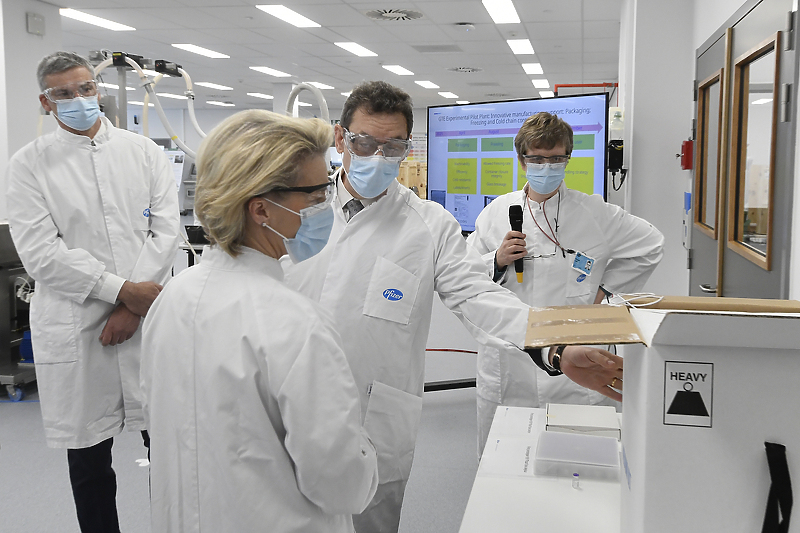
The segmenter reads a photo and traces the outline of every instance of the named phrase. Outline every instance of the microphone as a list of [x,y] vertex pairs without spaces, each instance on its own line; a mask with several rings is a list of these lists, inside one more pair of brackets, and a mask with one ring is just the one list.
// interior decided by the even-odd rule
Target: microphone
[[[523,214],[521,205],[511,205],[509,208],[509,219],[511,228],[513,231],[522,232]],[[523,283],[523,258],[514,260],[514,264],[518,283]]]

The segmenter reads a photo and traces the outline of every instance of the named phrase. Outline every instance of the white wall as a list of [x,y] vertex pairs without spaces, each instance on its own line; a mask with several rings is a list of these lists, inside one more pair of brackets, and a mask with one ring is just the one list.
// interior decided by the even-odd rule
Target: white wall
[[693,14],[694,25],[693,38],[693,47],[695,50],[699,47],[718,29],[744,4],[744,0],[695,0]]
[[[3,82],[0,97],[0,192],[0,221],[7,218],[5,170],[9,157],[36,137],[40,117],[38,96],[40,92],[36,78],[36,68],[40,59],[44,56],[60,49],[62,40],[58,7],[35,0],[2,0],[2,35],[0,41],[2,48],[0,71]],[[45,18],[45,36],[39,36],[27,33],[26,12],[37,13]],[[43,117],[43,131],[52,131],[56,126],[52,117]]]
[[666,241],[664,258],[646,286],[646,290],[662,294],[683,295],[688,293],[687,253],[682,244],[682,226],[683,192],[689,189],[690,172],[682,170],[674,155],[679,152],[681,142],[691,135],[694,48],[692,44],[693,23],[685,14],[693,12],[694,0],[673,0],[669,2],[650,0],[626,0],[623,4],[621,43],[620,90],[621,102],[625,115],[625,156],[629,170],[625,188],[625,205],[628,211],[649,221],[665,235]]

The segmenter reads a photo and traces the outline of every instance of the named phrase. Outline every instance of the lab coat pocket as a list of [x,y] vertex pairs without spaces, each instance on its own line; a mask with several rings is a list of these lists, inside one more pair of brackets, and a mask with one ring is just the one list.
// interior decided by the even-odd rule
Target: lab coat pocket
[[379,483],[384,484],[389,482],[409,479],[412,463],[415,443],[419,426],[422,408],[422,398],[394,388],[374,380],[368,403],[364,424],[364,428],[375,446],[378,458],[378,467]]
[[574,269],[569,268],[566,276],[565,285],[566,290],[565,295],[566,298],[565,305],[587,305],[593,303],[593,298],[590,298],[591,286],[592,285],[591,276],[579,272]]
[[383,319],[402,324],[408,324],[421,280],[418,277],[384,258],[378,257],[371,276],[363,311],[365,315]]
[[54,298],[49,295],[35,294],[31,301],[30,308],[30,315],[33,350],[36,364],[70,363],[77,361],[77,347],[74,330],[74,322],[73,305],[71,301],[61,298]]

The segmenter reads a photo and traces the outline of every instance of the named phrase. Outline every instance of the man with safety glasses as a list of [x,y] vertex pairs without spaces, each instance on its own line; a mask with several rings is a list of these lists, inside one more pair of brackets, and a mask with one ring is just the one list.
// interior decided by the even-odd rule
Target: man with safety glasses
[[[334,225],[327,245],[317,256],[298,264],[284,263],[287,283],[323,305],[332,314],[360,393],[363,423],[378,452],[379,486],[375,497],[363,513],[353,517],[357,533],[397,532],[405,486],[409,477],[422,406],[426,341],[430,327],[434,292],[438,293],[443,303],[460,317],[471,334],[481,343],[504,348],[523,347],[529,308],[510,292],[492,282],[479,255],[465,242],[458,222],[437,203],[423,200],[397,182],[400,163],[409,152],[414,110],[408,93],[381,81],[357,85],[345,103],[335,134],[336,150],[343,154],[343,165],[335,176]],[[558,355],[550,354],[565,372],[581,384],[598,390],[617,377],[621,378],[621,359],[599,349],[573,347]],[[533,364],[527,354],[520,352],[529,365]]]
[[[573,146],[573,130],[563,119],[546,112],[540,112],[526,119],[515,138],[515,146],[526,180],[523,190],[508,193],[493,200],[477,217],[474,231],[467,239],[482,255],[489,273],[500,285],[512,291],[525,303],[535,307],[586,305],[600,302],[605,294],[601,286],[612,292],[633,292],[641,290],[663,256],[664,237],[655,227],[615,205],[606,203],[601,196],[593,196],[567,188],[564,181]],[[477,379],[478,449],[482,452],[496,408],[500,405],[543,407],[548,403],[597,404],[619,406],[622,383],[621,375],[600,393],[579,386],[562,376],[551,376],[543,370],[521,362],[519,349],[481,346],[479,350]],[[521,206],[523,231],[510,231],[509,206]],[[517,259],[524,259],[521,280],[514,275],[515,267],[508,268]]]
[[11,157],[7,172],[8,218],[12,237],[25,269],[36,281],[36,294],[31,303],[30,321],[40,401],[47,443],[49,447],[66,448],[70,475],[79,523],[83,532],[117,532],[116,481],[111,464],[112,439],[124,428],[141,431],[146,446],[149,440],[144,428],[139,385],[140,322],[166,281],[177,250],[179,219],[177,193],[170,164],[162,150],[149,139],[115,127],[101,114],[93,66],[84,58],[71,52],[57,52],[42,59],[37,70],[41,106],[59,122],[56,131],[33,141]]

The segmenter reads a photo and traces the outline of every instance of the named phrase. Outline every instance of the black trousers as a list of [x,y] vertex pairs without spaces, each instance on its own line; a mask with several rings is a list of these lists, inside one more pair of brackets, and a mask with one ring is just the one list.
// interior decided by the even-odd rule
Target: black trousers
[[[120,533],[116,504],[116,476],[112,466],[112,455],[113,437],[90,447],[67,450],[70,479],[79,523],[82,533]],[[149,455],[149,436],[146,431],[142,431],[142,436]]]

